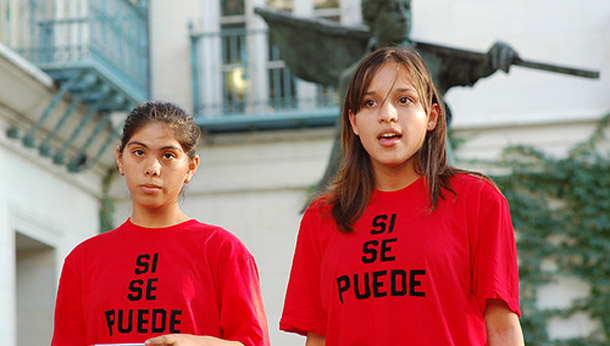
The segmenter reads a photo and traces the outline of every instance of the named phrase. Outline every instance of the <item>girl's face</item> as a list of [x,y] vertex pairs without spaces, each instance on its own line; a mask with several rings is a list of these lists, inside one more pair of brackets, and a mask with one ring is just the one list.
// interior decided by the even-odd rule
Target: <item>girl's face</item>
[[387,62],[379,69],[364,94],[360,110],[356,113],[348,112],[349,118],[353,132],[358,136],[364,148],[369,155],[376,178],[379,179],[380,174],[389,174],[394,177],[414,176],[415,172],[415,155],[423,145],[427,131],[435,128],[439,112],[437,104],[433,106],[429,115],[424,111],[417,90],[411,82],[405,67],[395,62]]
[[121,173],[125,175],[127,186],[131,193],[134,207],[134,211],[139,208],[162,210],[170,210],[177,206],[178,197],[184,183],[192,178],[199,164],[199,157],[197,156],[191,160],[183,150],[181,145],[172,135],[169,125],[155,122],[146,125],[134,133],[125,146],[121,154],[117,147],[116,157]]

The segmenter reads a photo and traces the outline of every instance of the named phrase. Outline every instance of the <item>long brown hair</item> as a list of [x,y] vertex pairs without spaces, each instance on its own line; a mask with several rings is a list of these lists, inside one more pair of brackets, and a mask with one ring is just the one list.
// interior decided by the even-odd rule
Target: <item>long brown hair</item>
[[461,171],[448,165],[447,159],[446,142],[447,127],[445,110],[426,64],[420,55],[412,48],[384,47],[375,51],[361,61],[352,77],[347,90],[342,112],[342,129],[341,138],[344,157],[336,179],[326,194],[326,201],[331,207],[330,213],[334,218],[341,232],[351,232],[353,225],[363,213],[369,203],[375,184],[375,178],[369,155],[361,144],[359,137],[354,134],[350,125],[348,112],[358,113],[361,107],[364,95],[377,72],[386,63],[395,62],[405,67],[410,79],[417,91],[424,111],[429,115],[433,107],[438,106],[439,114],[436,128],[427,132],[422,148],[416,154],[416,172],[424,176],[427,183],[429,197],[432,211],[436,208],[439,198],[443,198],[441,188],[451,191],[449,178]]

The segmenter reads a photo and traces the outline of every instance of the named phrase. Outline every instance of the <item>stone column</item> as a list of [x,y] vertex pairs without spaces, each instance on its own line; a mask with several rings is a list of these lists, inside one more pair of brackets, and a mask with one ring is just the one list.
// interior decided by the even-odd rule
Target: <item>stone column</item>
[[[302,80],[298,80],[296,84],[296,94],[298,98],[299,103],[298,104],[298,109],[310,109],[315,107],[316,97],[316,86],[314,83],[308,82]],[[302,0],[296,1],[293,2],[293,15],[301,17],[309,17],[313,16],[314,10],[314,4],[312,0]]]
[[[220,106],[222,103],[222,73],[221,42],[218,34],[220,31],[220,0],[212,1],[202,0],[201,13],[202,15],[201,28],[200,32],[205,35],[200,39],[198,48],[199,56],[198,62],[199,68],[200,93],[199,98],[202,104]],[[202,109],[202,115],[206,117],[216,117],[222,115],[222,108],[214,108],[212,109]]]
[[267,27],[263,19],[253,12],[255,7],[266,7],[266,0],[245,0],[246,29],[250,32],[247,38],[247,76],[246,80],[250,83],[247,95],[247,100],[248,108],[246,112],[258,114],[263,114],[267,113],[267,103],[269,92],[269,87],[267,73],[268,49],[268,40],[266,31]]
[[4,198],[4,196],[0,196],[0,273],[2,273],[0,281],[0,337],[6,345],[12,346],[16,346],[16,316],[15,265],[15,244],[14,231],[11,229],[9,219],[8,204]]

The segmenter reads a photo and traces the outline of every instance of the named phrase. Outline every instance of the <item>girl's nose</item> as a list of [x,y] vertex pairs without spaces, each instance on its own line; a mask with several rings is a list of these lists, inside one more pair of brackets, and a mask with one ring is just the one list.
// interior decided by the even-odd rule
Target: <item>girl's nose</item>
[[379,118],[379,122],[383,123],[384,122],[388,123],[397,121],[398,120],[398,116],[396,107],[389,102],[385,101],[382,105],[379,110],[378,116]]
[[145,175],[148,176],[154,177],[159,176],[160,172],[160,165],[158,161],[159,160],[154,159],[147,167],[145,171]]

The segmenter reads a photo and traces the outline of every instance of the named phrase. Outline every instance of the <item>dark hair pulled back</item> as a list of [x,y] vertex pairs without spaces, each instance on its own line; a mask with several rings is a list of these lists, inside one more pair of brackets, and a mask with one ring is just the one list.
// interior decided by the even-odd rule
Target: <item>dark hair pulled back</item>
[[201,131],[194,121],[192,116],[187,113],[184,109],[174,103],[161,101],[147,101],[133,109],[126,118],[123,129],[119,151],[122,153],[126,145],[134,134],[145,126],[151,123],[160,123],[169,125],[172,135],[180,144],[182,148],[191,160],[195,157],[197,144],[201,135]]

